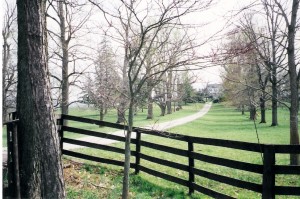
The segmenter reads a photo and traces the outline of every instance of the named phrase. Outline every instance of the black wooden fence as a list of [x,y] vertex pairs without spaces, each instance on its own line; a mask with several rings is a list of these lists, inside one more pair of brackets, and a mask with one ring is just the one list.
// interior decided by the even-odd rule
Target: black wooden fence
[[[195,181],[195,176],[203,177],[215,181],[236,187],[256,192],[261,194],[263,199],[275,198],[275,195],[287,195],[300,196],[300,187],[290,186],[279,186],[275,185],[275,176],[279,174],[286,175],[299,175],[300,182],[300,166],[294,166],[276,165],[275,154],[300,154],[300,145],[269,145],[217,139],[204,138],[179,135],[166,132],[158,132],[140,128],[134,128],[137,137],[132,139],[132,143],[136,146],[132,154],[135,158],[135,163],[131,163],[131,168],[135,169],[135,173],[144,172],[187,187],[189,188],[189,193],[193,193],[195,190],[202,193],[215,198],[235,198],[199,185]],[[64,120],[93,124],[110,127],[118,129],[126,130],[128,126],[67,115],[62,115],[59,124],[61,124],[60,132],[61,138],[61,145],[63,154],[66,155],[93,161],[121,166],[125,165],[123,161],[112,160],[63,149],[63,143],[67,143],[124,154],[124,149],[119,148],[112,146],[90,143],[78,140],[67,138],[63,135],[65,131],[70,132],[125,142],[125,138],[115,135],[86,130],[62,125]],[[263,154],[263,164],[255,164],[202,154],[194,151],[194,144],[209,145],[259,153]],[[196,168],[195,165],[195,160],[230,168],[260,174],[262,177],[262,184],[253,183],[217,174]],[[176,140],[186,142],[187,150],[180,149],[146,141],[141,139],[141,134],[161,137],[165,137]],[[172,154],[187,157],[187,164],[174,162],[154,157],[148,154],[141,153],[141,147],[145,147],[166,152]],[[188,173],[188,179],[184,179],[157,171],[140,164],[140,160],[146,160],[151,162],[180,170]]]
[[[263,199],[275,198],[275,195],[285,195],[300,196],[300,187],[292,186],[279,186],[275,185],[275,179],[276,175],[295,175],[300,176],[300,166],[276,165],[275,154],[300,154],[300,145],[270,145],[250,143],[235,141],[195,137],[179,135],[166,132],[158,132],[140,128],[134,128],[137,137],[132,139],[132,144],[135,144],[135,150],[131,153],[135,158],[135,162],[131,164],[131,168],[135,169],[135,173],[144,172],[184,186],[189,188],[189,193],[197,191],[215,198],[235,198],[200,185],[195,181],[195,177],[203,177],[221,183],[255,192],[260,193]],[[125,142],[125,138],[116,135],[92,131],[63,125],[65,120],[98,125],[110,127],[118,129],[126,130],[128,126],[67,115],[62,115],[58,121],[62,152],[65,155],[108,164],[123,166],[124,162],[122,161],[93,156],[73,151],[67,150],[62,147],[66,143],[123,154],[124,154],[124,149],[112,146],[91,143],[65,137],[64,132],[68,132]],[[202,154],[194,150],[195,144],[223,147],[263,154],[263,164],[255,164],[234,160]],[[237,179],[209,172],[195,167],[195,160],[238,170],[254,173],[261,175],[262,181],[260,184]],[[8,151],[9,157],[11,173],[18,172],[17,164],[18,160],[17,151],[13,146],[17,146],[15,136],[17,120],[8,123],[8,134]],[[188,173],[188,178],[184,179],[151,169],[146,166],[141,164],[141,160],[144,160],[177,169]],[[150,135],[160,137],[165,137],[175,140],[185,142],[187,146],[186,150],[159,144],[150,142],[143,140],[141,135]],[[141,152],[142,147],[163,151],[172,154],[188,158],[186,164],[162,159]],[[15,190],[16,184],[18,182],[18,175],[10,177],[10,190]]]

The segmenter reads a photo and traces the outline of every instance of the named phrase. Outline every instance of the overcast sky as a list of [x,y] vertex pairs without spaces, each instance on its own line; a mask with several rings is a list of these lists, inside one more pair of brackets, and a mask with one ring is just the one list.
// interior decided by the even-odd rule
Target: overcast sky
[[[197,34],[199,35],[199,40],[204,39],[213,35],[218,32],[220,32],[219,35],[221,35],[225,32],[229,30],[227,26],[228,24],[228,20],[234,11],[238,10],[242,5],[240,4],[247,4],[249,0],[243,0],[242,2],[237,0],[215,0],[214,3],[209,10],[199,13],[195,13],[191,15],[184,19],[184,20],[194,24],[201,24],[206,23],[205,27],[198,30]],[[211,68],[203,69],[200,71],[194,71],[193,73],[198,77],[197,82],[193,85],[198,88],[202,87],[208,83],[221,83],[220,72],[220,67],[209,67]],[[201,53],[206,54],[211,52],[213,48],[215,48],[222,43],[219,41],[215,41],[208,44],[201,48]],[[5,10],[3,10],[5,2],[6,1],[2,0],[1,3],[2,5],[0,9],[2,16]],[[0,17],[1,24],[3,24],[3,19],[4,18]],[[11,2],[15,2],[15,0],[7,0]],[[1,38],[1,47],[3,42]],[[224,30],[221,32],[219,31]]]

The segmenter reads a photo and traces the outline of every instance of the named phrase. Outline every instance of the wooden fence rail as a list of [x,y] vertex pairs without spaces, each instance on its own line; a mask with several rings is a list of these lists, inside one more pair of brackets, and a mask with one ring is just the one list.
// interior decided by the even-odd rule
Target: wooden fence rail
[[[132,144],[136,144],[135,151],[132,151],[132,155],[135,156],[135,163],[131,163],[131,168],[135,168],[135,173],[144,172],[157,177],[188,187],[191,195],[195,190],[215,198],[234,198],[197,184],[195,181],[195,176],[200,176],[215,181],[240,188],[256,192],[261,194],[263,199],[268,198],[275,198],[275,195],[291,195],[300,196],[300,187],[282,186],[275,186],[275,176],[278,174],[289,175],[287,174],[300,175],[300,166],[287,166],[275,164],[275,155],[281,153],[300,153],[300,145],[269,145],[243,142],[208,138],[204,138],[175,134],[167,132],[159,132],[135,127],[133,129],[136,133],[136,138],[132,138]],[[194,144],[201,144],[260,153],[263,155],[263,165],[255,164],[206,155],[194,151]],[[195,160],[239,170],[260,174],[262,177],[262,184],[255,183],[224,176],[195,168]],[[146,141],[141,139],[141,134],[162,137],[185,142],[187,143],[187,150],[172,147]],[[141,160],[145,160],[157,164],[187,172],[189,179],[184,179],[157,171],[140,164]],[[188,158],[186,164],[174,162],[155,157],[154,156],[140,152],[143,147],[161,151]],[[125,138],[119,136],[64,126],[61,127],[62,131],[65,131],[120,141],[125,143]],[[66,115],[62,115],[61,119],[111,127],[117,129],[128,130],[127,126],[106,122]],[[77,144],[82,146],[105,150],[118,153],[124,153],[124,149],[79,141],[74,140],[62,137],[63,143]],[[123,161],[111,160],[85,155],[74,152],[63,150],[63,154],[95,161],[105,163],[123,166]]]
[[[263,199],[275,198],[276,195],[285,195],[300,196],[300,187],[292,186],[279,186],[275,185],[275,179],[276,175],[296,175],[300,176],[300,166],[276,165],[276,154],[300,154],[300,145],[269,145],[208,138],[204,138],[175,134],[167,132],[160,132],[134,127],[133,130],[136,134],[136,137],[131,139],[133,144],[135,144],[135,151],[130,152],[135,158],[135,162],[129,166],[134,169],[136,174],[143,172],[184,186],[188,188],[190,194],[197,191],[215,198],[235,198],[211,189],[198,184],[195,180],[196,177],[201,177],[221,183],[255,192],[260,193]],[[124,154],[125,150],[114,146],[92,143],[65,137],[64,131],[73,133],[125,142],[125,138],[121,136],[66,126],[64,120],[74,121],[84,123],[99,125],[113,128],[121,130],[127,130],[128,126],[68,115],[62,115],[58,121],[61,144],[62,154],[74,157],[92,161],[120,166],[124,165],[123,161],[93,156],[65,149],[64,148],[64,143],[108,151],[115,153]],[[195,144],[222,147],[256,153],[262,154],[263,160],[263,164],[257,164],[207,155],[195,151]],[[202,162],[234,169],[253,173],[261,176],[262,183],[260,184],[233,178],[210,172],[196,167],[196,160]],[[142,140],[142,135],[150,135],[175,140],[186,143],[186,149],[182,149]],[[186,173],[188,177],[185,179],[175,176],[151,169],[141,163],[142,160],[180,170]],[[157,150],[187,158],[185,162],[175,162],[156,157],[141,151],[142,148],[147,148],[153,150]]]

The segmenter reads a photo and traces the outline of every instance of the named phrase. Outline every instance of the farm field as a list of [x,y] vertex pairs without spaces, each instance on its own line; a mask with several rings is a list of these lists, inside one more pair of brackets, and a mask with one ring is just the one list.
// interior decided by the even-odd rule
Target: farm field
[[[287,110],[279,108],[279,127],[270,127],[270,124],[256,124],[257,128],[257,135],[253,121],[248,120],[248,115],[242,115],[231,107],[221,104],[214,104],[209,113],[202,118],[184,125],[173,128],[169,132],[194,136],[233,140],[257,143],[257,142],[269,144],[288,144],[289,140],[288,120],[289,114]],[[81,178],[88,178],[95,185],[102,183],[103,189],[88,183],[78,185],[85,187],[85,189],[78,190],[78,186],[71,180],[67,181],[67,188],[70,198],[78,198],[80,194],[92,195],[99,197],[105,194],[105,198],[119,198],[121,193],[122,183],[122,168],[103,164],[97,164],[90,162],[86,162],[80,168],[81,173],[77,175]],[[187,195],[188,189],[176,184],[157,178],[141,172],[138,176],[132,175],[131,182],[131,194],[132,198],[209,198],[197,192],[190,197]],[[263,159],[259,153],[247,152],[219,147],[199,145],[195,145],[195,151],[203,154],[220,157],[252,163],[261,164]],[[261,184],[261,175],[240,171],[207,163],[196,161],[194,167],[217,174],[227,176],[246,181]],[[244,190],[203,178],[197,177],[196,182],[201,185],[232,196],[238,198],[258,198],[261,196],[254,192]],[[155,157],[180,163],[187,164],[187,158],[182,157],[147,148],[142,148],[143,154],[150,154]],[[143,160],[141,164],[153,169],[159,171],[178,177],[186,179],[188,174],[179,170],[173,169]],[[158,139],[158,137],[146,135],[142,140],[183,149],[187,148],[186,144],[166,138]],[[95,156],[119,160],[124,160],[123,155],[102,151],[87,149],[79,149],[78,151]],[[276,176],[276,185],[291,186],[300,186],[300,181],[299,176],[279,176]],[[276,155],[276,164],[288,164],[289,160],[289,155]],[[267,122],[270,121],[270,117],[271,111],[267,111]],[[124,148],[124,143],[118,143],[114,146]],[[277,198],[295,198],[283,196]],[[134,162],[134,156],[131,161]]]

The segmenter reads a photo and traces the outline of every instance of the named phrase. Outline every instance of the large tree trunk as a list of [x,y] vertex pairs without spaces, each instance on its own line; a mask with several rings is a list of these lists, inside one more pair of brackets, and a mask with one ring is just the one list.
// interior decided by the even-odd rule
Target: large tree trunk
[[261,115],[261,119],[260,123],[266,123],[266,109],[265,102],[265,98],[263,95],[260,99],[260,103]]
[[250,120],[256,120],[256,107],[254,105],[250,105]]
[[172,76],[173,72],[171,71],[170,70],[168,74],[167,85],[167,97],[166,104],[167,110],[167,114],[171,114],[172,112],[172,84],[173,74]]
[[277,74],[276,69],[273,68],[272,73],[272,121],[271,126],[278,126],[278,119],[277,115],[279,114],[277,114],[278,102],[277,100],[278,94],[277,81],[276,72]]
[[103,121],[104,120],[105,110],[103,103],[101,105],[100,103],[99,111],[100,117],[100,121]]
[[167,114],[171,114],[172,112],[172,105],[171,98],[168,98],[166,102]]
[[18,80],[17,109],[19,117],[19,124],[18,133],[19,137],[20,167],[21,198],[65,198],[63,174],[59,144],[59,140],[56,128],[54,115],[50,95],[50,86],[48,74],[47,57],[46,20],[45,12],[46,6],[46,1],[38,0],[25,1],[21,0],[17,0],[18,22]]
[[[151,82],[153,81],[150,79],[148,79],[147,86],[147,90],[148,94],[147,92],[148,103],[147,118],[145,119],[153,119],[153,103],[152,92],[153,86]],[[147,74],[150,74],[150,71],[147,67]]]
[[125,121],[125,113],[126,109],[125,111],[126,102],[124,100],[126,99],[120,99],[122,100],[118,108],[117,109],[117,122],[115,123],[124,123]]
[[153,119],[153,102],[152,97],[149,98],[148,96],[148,106],[147,119]]
[[166,104],[164,103],[160,103],[159,105],[161,112],[160,116],[165,116],[166,108]]
[[[299,102],[298,97],[299,99],[298,91],[299,83],[296,63],[295,62],[295,38],[296,30],[297,14],[299,6],[299,0],[293,0],[292,15],[290,24],[288,27],[288,49],[287,47],[288,59],[289,72],[290,82],[291,101],[290,114],[290,144],[293,145],[299,145],[298,123],[298,112]],[[296,165],[300,164],[299,159],[299,154],[291,154],[290,157],[290,164],[292,165]]]

